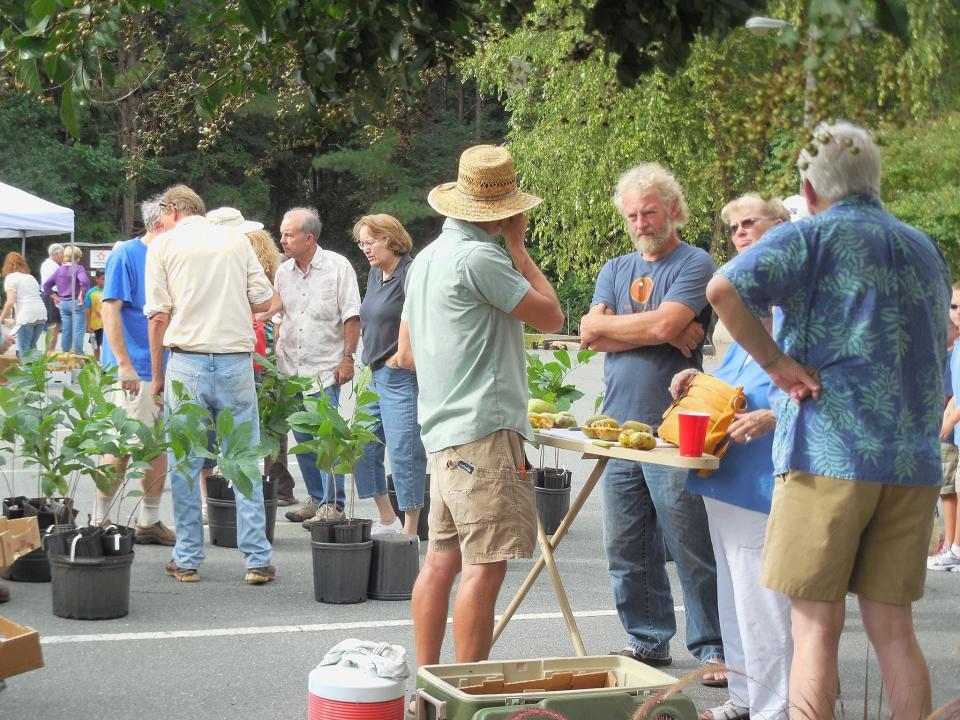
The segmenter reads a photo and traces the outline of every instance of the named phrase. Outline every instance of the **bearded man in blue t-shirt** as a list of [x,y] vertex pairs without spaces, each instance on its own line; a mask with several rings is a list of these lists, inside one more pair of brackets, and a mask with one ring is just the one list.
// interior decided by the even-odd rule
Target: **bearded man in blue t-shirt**
[[[637,420],[656,426],[670,401],[669,386],[674,374],[688,368],[702,369],[702,345],[711,314],[704,291],[716,267],[707,253],[682,241],[677,232],[690,215],[680,186],[670,172],[652,162],[632,168],[620,177],[613,200],[624,219],[637,251],[608,261],[599,275],[590,311],[581,321],[581,343],[586,347],[606,353],[604,413],[620,421]],[[665,565],[664,543],[674,557],[684,597],[687,648],[702,663],[723,663],[723,654],[716,596],[716,567],[702,498],[685,490],[688,470],[612,459],[603,478],[604,537],[615,604],[629,641],[619,653],[656,666],[671,665],[670,642],[676,631],[674,604]],[[705,684],[725,685],[725,676],[719,670],[704,675]]]

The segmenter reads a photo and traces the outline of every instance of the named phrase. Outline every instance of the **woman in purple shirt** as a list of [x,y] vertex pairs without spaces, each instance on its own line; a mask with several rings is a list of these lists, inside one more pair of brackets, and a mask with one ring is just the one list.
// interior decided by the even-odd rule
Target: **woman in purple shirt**
[[82,252],[78,247],[72,245],[65,248],[61,266],[51,275],[43,285],[44,293],[50,295],[60,310],[62,326],[61,342],[63,351],[82,354],[86,324],[83,304],[84,296],[91,284],[86,271],[79,263]]

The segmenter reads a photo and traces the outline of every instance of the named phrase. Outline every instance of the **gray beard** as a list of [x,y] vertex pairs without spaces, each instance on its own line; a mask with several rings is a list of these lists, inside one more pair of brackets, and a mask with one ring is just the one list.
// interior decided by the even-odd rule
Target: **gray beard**
[[672,225],[668,223],[661,232],[654,236],[635,236],[631,234],[631,239],[637,251],[643,254],[654,254],[658,252],[668,245],[673,234],[674,229]]

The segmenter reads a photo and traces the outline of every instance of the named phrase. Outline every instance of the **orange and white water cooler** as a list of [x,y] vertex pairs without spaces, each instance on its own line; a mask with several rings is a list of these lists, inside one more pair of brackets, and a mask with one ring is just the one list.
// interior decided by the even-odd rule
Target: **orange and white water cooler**
[[378,677],[358,668],[339,665],[317,666],[309,675],[307,720],[404,720],[404,680]]

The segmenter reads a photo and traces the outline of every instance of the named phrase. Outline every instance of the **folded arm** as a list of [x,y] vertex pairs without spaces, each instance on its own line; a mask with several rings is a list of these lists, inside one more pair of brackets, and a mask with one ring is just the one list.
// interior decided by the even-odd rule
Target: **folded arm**
[[704,331],[691,308],[683,303],[665,300],[656,310],[621,315],[617,315],[603,304],[593,306],[590,312],[581,319],[581,344],[592,349],[607,352],[618,352],[646,346],[673,344],[688,358],[703,339]]

